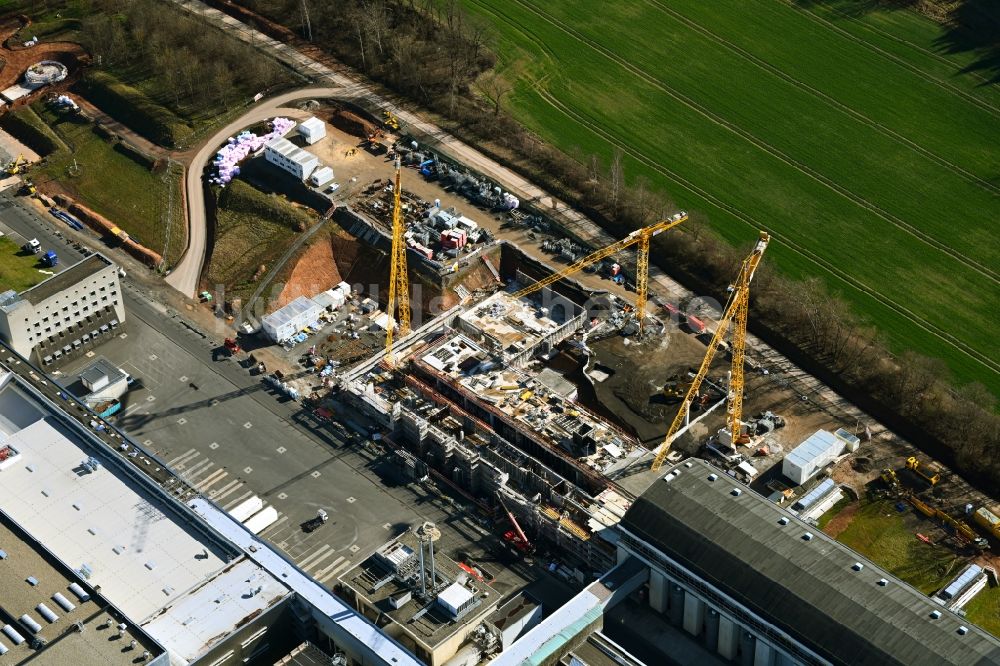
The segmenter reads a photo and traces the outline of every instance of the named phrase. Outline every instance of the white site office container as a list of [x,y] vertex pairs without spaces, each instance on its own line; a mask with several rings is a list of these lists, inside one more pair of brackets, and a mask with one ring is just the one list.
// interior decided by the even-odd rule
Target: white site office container
[[235,519],[241,522],[244,522],[264,507],[264,501],[259,497],[255,495],[240,503],[228,512]]
[[268,527],[278,521],[278,511],[272,506],[268,506],[263,509],[244,522],[245,527],[255,534],[259,534]]

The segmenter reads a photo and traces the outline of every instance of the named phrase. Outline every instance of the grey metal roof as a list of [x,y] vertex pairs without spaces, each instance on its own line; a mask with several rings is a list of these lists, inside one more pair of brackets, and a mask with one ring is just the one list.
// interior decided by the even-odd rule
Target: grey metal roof
[[[658,480],[634,503],[621,522],[621,527],[831,662],[851,666],[900,664],[905,666],[972,665],[1000,664],[1000,640],[946,610],[939,619],[931,619],[931,612],[943,608],[918,591],[724,474],[708,480],[714,469],[702,460],[691,460],[674,467],[665,479]],[[958,633],[960,625],[969,628],[965,636]],[[814,535],[809,541],[802,538],[807,531]],[[853,569],[855,562],[864,565],[859,572]]]
[[102,356],[97,358],[80,373],[80,379],[87,381],[93,385],[103,377],[107,377],[109,386],[125,378],[125,373],[110,361],[106,358]]
[[792,450],[785,459],[801,468],[806,467],[817,458],[826,455],[833,447],[843,449],[846,444],[831,433],[824,430],[818,430]]
[[40,303],[86,279],[111,264],[110,260],[99,254],[95,253],[25,291],[20,294],[23,299],[35,305]]

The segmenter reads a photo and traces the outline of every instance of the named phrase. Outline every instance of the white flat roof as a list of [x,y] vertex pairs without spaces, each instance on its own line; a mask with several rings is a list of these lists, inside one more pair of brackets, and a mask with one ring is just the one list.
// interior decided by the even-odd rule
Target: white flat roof
[[162,613],[142,624],[144,630],[168,649],[175,664],[179,660],[190,663],[202,655],[223,637],[237,630],[254,619],[262,612],[291,594],[286,587],[252,561],[241,559],[207,582],[191,590],[168,605]]
[[325,131],[325,123],[317,117],[313,116],[299,123],[299,130],[305,129],[307,133],[313,133],[321,130]]
[[318,162],[318,158],[311,153],[297,146],[286,138],[277,138],[268,143],[265,147],[277,152],[293,162],[304,166],[312,162]]
[[19,463],[0,472],[0,509],[64,563],[75,570],[87,565],[92,572],[88,583],[101,586],[101,594],[137,623],[186,591],[226,566],[219,553],[166,513],[166,505],[139,492],[138,484],[114,468],[103,466],[89,473],[80,466],[91,455],[48,418],[41,418],[14,433],[6,440],[23,454]]
[[806,467],[816,459],[826,454],[833,448],[843,448],[845,444],[831,432],[820,429],[811,435],[788,454],[785,459],[799,467]]

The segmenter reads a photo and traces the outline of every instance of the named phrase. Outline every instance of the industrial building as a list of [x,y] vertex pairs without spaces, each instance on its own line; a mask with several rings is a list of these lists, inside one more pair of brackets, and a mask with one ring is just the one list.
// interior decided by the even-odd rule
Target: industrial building
[[63,409],[26,378],[28,366],[22,361],[16,372],[0,364],[0,590],[0,617],[5,618],[0,648],[18,663],[41,655],[43,663],[182,665],[273,662],[306,640],[349,663],[382,666],[417,666],[420,662],[402,646],[309,577],[266,542],[207,499],[198,497],[181,505],[127,456],[115,451],[81,419]]
[[128,375],[104,357],[98,357],[79,373],[73,382],[67,386],[67,391],[100,415],[106,416],[118,410],[113,405],[120,407],[119,399],[128,391]]
[[383,546],[369,558],[340,577],[339,593],[349,600],[357,610],[373,621],[378,621],[386,633],[397,640],[430,666],[440,666],[453,657],[463,645],[475,638],[484,642],[486,637],[474,637],[473,633],[496,609],[502,598],[486,581],[479,580],[442,553],[434,551],[434,541],[441,535],[432,524],[426,524]]
[[663,479],[653,484],[635,503],[619,524],[618,561],[635,558],[649,568],[648,583],[644,595],[650,608],[725,660],[758,665],[804,664],[891,665],[991,664],[1000,662],[1000,641],[854,552],[701,460],[693,459],[672,467]]
[[0,293],[0,338],[21,355],[43,365],[57,363],[80,354],[114,334],[125,321],[125,311],[122,299],[117,266],[101,254],[95,253],[21,293],[10,291]]
[[317,157],[311,153],[297,146],[286,138],[276,138],[265,146],[265,160],[275,165],[301,180],[307,179],[320,164]]

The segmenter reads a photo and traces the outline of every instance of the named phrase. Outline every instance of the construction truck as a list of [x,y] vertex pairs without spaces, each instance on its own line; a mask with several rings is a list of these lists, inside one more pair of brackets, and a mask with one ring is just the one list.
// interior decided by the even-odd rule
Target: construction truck
[[940,473],[928,474],[921,469],[921,464],[916,457],[909,457],[906,462],[906,468],[925,481],[932,487],[936,486],[941,477]]
[[36,238],[32,238],[22,246],[22,250],[33,254],[37,254],[41,252],[41,247],[40,243]]
[[978,524],[990,535],[1000,539],[1000,517],[985,507],[981,507],[973,513],[974,521]]
[[52,250],[50,250],[45,252],[41,259],[41,263],[45,266],[50,267],[55,267],[58,263],[58,255]]

